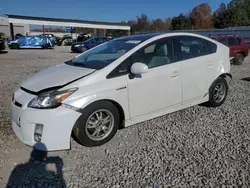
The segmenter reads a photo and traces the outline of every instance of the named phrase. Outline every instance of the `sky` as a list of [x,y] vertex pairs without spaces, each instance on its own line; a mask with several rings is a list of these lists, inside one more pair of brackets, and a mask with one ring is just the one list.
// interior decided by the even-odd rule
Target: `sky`
[[[135,20],[136,16],[140,16],[142,12],[147,15],[151,19],[161,18],[163,19],[174,16],[178,15],[181,13],[186,13],[191,12],[193,8],[197,5],[206,2],[203,0],[135,0],[66,0],[1,0],[0,7],[0,14],[10,14],[32,16],[47,17],[58,18],[75,19],[97,21],[118,22],[122,21]],[[211,7],[213,11],[217,9],[222,2],[227,3],[231,0],[207,0]]]

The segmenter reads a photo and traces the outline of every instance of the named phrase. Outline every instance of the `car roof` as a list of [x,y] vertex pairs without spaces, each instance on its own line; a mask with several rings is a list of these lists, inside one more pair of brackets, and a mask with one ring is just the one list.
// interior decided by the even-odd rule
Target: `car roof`
[[[160,36],[165,37],[178,36],[176,37],[181,36],[190,36],[204,38],[208,40],[209,40],[209,37],[206,37],[206,36],[194,33],[186,32],[154,32],[156,33],[139,34],[128,36],[123,37],[115,39],[113,39],[113,41],[130,40],[137,40],[143,42],[150,39],[155,37],[159,38]],[[210,38],[211,40],[211,37]]]
[[136,40],[145,41],[149,39],[159,35],[163,34],[165,33],[150,33],[146,34],[139,34],[127,36],[115,39],[113,40],[120,40],[118,41],[125,40]]

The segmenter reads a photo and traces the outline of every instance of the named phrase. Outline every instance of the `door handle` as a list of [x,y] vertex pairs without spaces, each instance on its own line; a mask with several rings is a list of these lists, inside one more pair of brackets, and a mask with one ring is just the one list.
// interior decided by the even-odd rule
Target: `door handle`
[[174,71],[172,74],[171,78],[174,78],[180,76],[180,72],[178,71]]

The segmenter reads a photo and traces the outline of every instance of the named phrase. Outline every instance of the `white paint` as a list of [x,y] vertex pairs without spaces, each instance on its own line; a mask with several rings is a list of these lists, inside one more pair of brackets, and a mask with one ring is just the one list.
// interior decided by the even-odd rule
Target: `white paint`
[[131,67],[131,73],[136,74],[134,75],[140,74],[144,74],[148,72],[148,66],[143,63],[137,62],[139,63],[134,63]]
[[[111,100],[117,102],[123,109],[125,116],[125,127],[153,118],[198,104],[208,101],[208,91],[211,84],[217,77],[224,73],[230,73],[229,49],[225,46],[208,38],[194,34],[185,33],[185,35],[200,37],[213,42],[217,44],[217,53],[188,60],[165,65],[149,69],[147,73],[133,79],[129,79],[128,75],[125,75],[109,79],[105,78],[109,73],[129,56],[146,45],[158,39],[174,36],[180,36],[184,33],[173,33],[171,34],[165,34],[154,37],[142,43],[119,58],[108,66],[64,87],[63,89],[78,88],[78,90],[69,97],[63,101],[64,104],[83,109],[92,103],[101,100]],[[35,123],[44,124],[44,129],[42,141],[47,147],[47,150],[70,149],[70,137],[71,131],[75,123],[81,114],[71,109],[62,106],[55,109],[43,110],[27,108],[27,105],[34,96],[20,90],[15,91],[15,100],[24,105],[20,108],[16,107],[12,102],[12,111],[13,129],[20,139],[26,144],[33,146],[35,143],[33,137]],[[52,86],[49,80],[55,85],[58,81],[58,85],[70,80],[74,74],[69,66],[69,77],[65,78],[65,71],[60,71],[60,66],[52,69],[55,75],[48,71],[44,71],[26,82],[30,84],[22,83],[29,89],[35,87],[37,91],[40,86],[41,89]],[[80,76],[78,70],[75,70],[76,75]],[[83,70],[83,75],[85,74],[84,69],[78,68],[79,70]],[[21,128],[15,125],[19,123]]]

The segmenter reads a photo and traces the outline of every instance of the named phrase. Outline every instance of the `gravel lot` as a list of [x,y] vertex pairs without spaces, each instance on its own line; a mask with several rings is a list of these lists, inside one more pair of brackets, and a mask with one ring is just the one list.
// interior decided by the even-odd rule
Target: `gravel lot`
[[[73,188],[82,187],[123,187],[127,188],[134,187],[175,187],[250,187],[250,181],[250,74],[250,58],[246,59],[242,66],[232,66],[233,79],[227,101],[223,106],[215,109],[199,105],[126,128],[118,131],[117,135],[106,145],[94,148],[87,148],[80,145],[72,139],[72,149],[67,151],[48,152],[46,160],[38,160],[37,156],[42,154],[33,153],[31,148],[24,145],[17,139],[11,129],[10,116],[10,107],[11,93],[22,80],[43,68],[60,63],[76,55],[69,52],[69,47],[59,47],[53,50],[11,50],[7,53],[0,53],[0,158],[0,187],[5,187],[8,181],[11,187],[69,187]],[[241,80],[249,77],[249,81]]]

